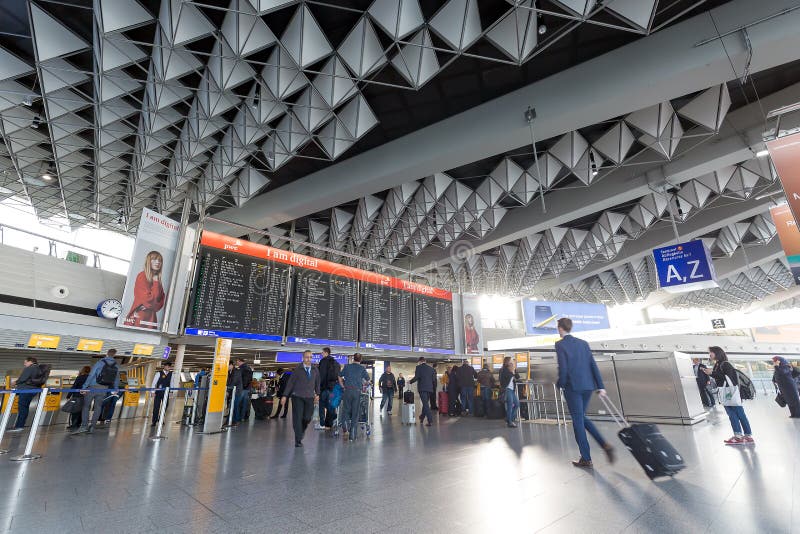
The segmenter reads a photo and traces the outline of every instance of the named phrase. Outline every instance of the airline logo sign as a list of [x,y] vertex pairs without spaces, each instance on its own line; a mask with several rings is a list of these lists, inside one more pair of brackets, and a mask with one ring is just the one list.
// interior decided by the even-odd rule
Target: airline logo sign
[[666,291],[676,293],[708,288],[717,287],[716,276],[708,248],[701,239],[657,249],[653,251],[660,287]]
[[794,220],[800,220],[800,133],[789,135],[775,139],[766,143],[771,158],[786,195]]

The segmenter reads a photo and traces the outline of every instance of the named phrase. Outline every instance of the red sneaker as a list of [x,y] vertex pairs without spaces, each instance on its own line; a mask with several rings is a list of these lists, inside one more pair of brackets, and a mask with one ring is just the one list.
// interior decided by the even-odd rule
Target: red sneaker
[[747,444],[753,443],[755,442],[753,437],[747,435],[742,438],[743,443],[749,443]]
[[736,436],[734,436],[724,441],[725,445],[737,445],[745,443],[744,439]]

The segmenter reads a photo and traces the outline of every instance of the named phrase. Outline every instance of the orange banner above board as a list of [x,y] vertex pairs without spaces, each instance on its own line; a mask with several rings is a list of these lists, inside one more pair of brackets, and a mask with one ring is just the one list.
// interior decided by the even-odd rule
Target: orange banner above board
[[211,232],[203,231],[200,244],[204,246],[272,261],[343,277],[394,288],[447,300],[452,300],[452,292],[409,281],[343,265],[332,262],[263,245]]
[[800,132],[768,141],[766,145],[774,166],[782,185],[795,221],[800,221]]
[[33,348],[56,349],[58,348],[60,341],[60,336],[41,334],[31,334],[28,341],[28,347]]

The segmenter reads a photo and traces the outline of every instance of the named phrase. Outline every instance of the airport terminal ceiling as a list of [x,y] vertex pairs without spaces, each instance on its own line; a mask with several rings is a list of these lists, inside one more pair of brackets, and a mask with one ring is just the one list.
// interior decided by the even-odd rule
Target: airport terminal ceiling
[[[756,157],[768,110],[800,100],[800,53],[780,37],[799,15],[790,2],[770,0],[743,11],[742,2],[665,0],[604,2],[566,0],[506,2],[389,0],[338,2],[255,0],[209,1],[10,1],[0,8],[0,196],[30,202],[41,219],[76,227],[88,224],[133,234],[144,206],[178,218],[187,195],[195,210],[254,227],[270,235],[228,228],[228,233],[340,262],[374,269],[359,258],[414,271],[420,281],[452,290],[614,303],[646,301],[657,288],[648,251],[675,240],[672,217],[682,238],[704,238],[718,262],[721,288],[664,303],[673,306],[728,302],[743,308],[792,284],[767,210],[782,194],[768,158]],[[337,170],[353,168],[379,151],[447,121],[480,116],[481,104],[509,97],[526,88],[579,75],[582,89],[624,74],[602,62],[607,52],[648,56],[656,46],[659,42],[665,54],[640,81],[615,88],[619,96],[629,89],[631,106],[598,120],[578,103],[557,122],[540,106],[534,120],[535,152],[521,106],[512,110],[524,135],[496,152],[456,158],[400,179],[338,185]],[[713,81],[648,102],[654,77],[678,67],[668,51],[676,39],[690,46],[703,41]],[[309,209],[288,208],[261,225],[259,211],[287,197],[308,178],[326,179],[325,188],[308,187]],[[563,86],[563,102],[576,98],[572,86]],[[411,166],[418,154],[395,152]]]

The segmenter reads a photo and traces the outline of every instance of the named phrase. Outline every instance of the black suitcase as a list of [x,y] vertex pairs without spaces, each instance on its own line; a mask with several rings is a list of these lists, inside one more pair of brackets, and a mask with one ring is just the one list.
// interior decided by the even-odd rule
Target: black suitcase
[[403,402],[407,404],[411,404],[414,403],[414,395],[413,391],[405,391],[403,395]]
[[497,399],[492,399],[486,407],[487,417],[490,419],[501,419],[505,418],[506,414],[505,405],[504,401]]
[[271,413],[273,408],[273,402],[272,398],[262,397],[259,398],[251,399],[251,403],[257,420],[263,420],[267,418]]
[[519,405],[520,417],[521,420],[527,420],[531,417],[529,417],[528,403],[523,400],[521,400]]
[[685,467],[684,459],[662,434],[655,424],[638,424],[628,425],[619,411],[608,399],[601,397],[601,401],[617,423],[622,427],[618,434],[621,441],[643,468],[648,477],[652,479],[663,476],[673,476]]
[[473,411],[472,415],[475,417],[486,417],[486,411],[484,402],[483,398],[477,397],[473,399]]

